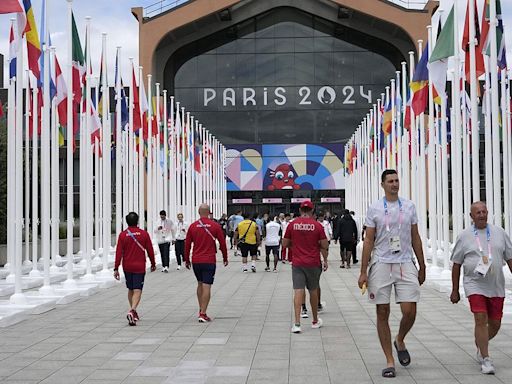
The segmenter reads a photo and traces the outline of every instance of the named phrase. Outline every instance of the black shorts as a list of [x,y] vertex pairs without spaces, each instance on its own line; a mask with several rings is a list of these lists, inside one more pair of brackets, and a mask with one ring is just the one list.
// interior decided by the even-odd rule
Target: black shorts
[[266,255],[270,255],[270,253],[273,253],[274,256],[279,256],[279,245],[275,245],[277,246],[265,246],[266,254]]
[[128,272],[124,272],[126,283],[126,287],[130,290],[142,290],[144,285],[145,273],[134,273]]
[[352,242],[342,242],[344,241],[340,242],[340,249],[342,252],[345,251],[352,251],[354,247],[354,243]]
[[213,285],[216,268],[216,264],[202,263],[193,263],[192,265],[194,273],[198,282],[211,285]]
[[241,252],[241,256],[244,257],[248,257],[248,255],[253,256],[253,257],[257,256],[257,252],[258,248],[256,244],[254,244],[240,243],[239,246]]

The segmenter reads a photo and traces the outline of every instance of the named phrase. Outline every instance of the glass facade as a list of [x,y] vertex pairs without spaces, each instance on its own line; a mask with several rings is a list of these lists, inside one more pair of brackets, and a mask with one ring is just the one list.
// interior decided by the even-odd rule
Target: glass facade
[[[177,51],[164,71],[173,78],[172,83],[177,100],[225,144],[246,143],[317,143],[342,142],[348,139],[389,82],[395,75],[395,65],[401,58],[393,61],[381,55],[373,40],[366,43],[373,49],[363,48],[365,39],[358,33],[348,32],[333,23],[298,10],[278,9],[242,23],[214,37],[193,43],[183,51]],[[191,57],[182,63],[180,56]]]

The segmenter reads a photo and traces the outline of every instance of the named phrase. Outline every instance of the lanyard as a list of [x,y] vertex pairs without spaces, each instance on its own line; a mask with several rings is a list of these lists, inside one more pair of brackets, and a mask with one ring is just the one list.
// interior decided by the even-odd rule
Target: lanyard
[[[490,262],[492,259],[490,241],[490,230],[488,224],[486,227],[486,234],[488,251],[488,255]],[[479,251],[483,256],[483,250],[477,230],[476,226],[474,224],[473,228],[474,236],[479,249]]]
[[[389,214],[387,200],[385,196],[383,200],[384,207],[385,219],[386,229],[389,233],[390,230],[389,221]],[[401,229],[402,219],[403,208],[402,203],[400,199],[398,199],[399,209],[399,225],[398,229],[400,230]]]

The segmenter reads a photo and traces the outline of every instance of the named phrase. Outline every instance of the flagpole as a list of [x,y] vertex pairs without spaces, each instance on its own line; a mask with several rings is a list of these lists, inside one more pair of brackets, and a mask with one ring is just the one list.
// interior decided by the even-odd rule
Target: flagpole
[[[506,69],[502,69],[501,72],[501,107],[503,142],[503,181],[504,189],[503,193],[504,197],[504,209],[503,213],[504,219],[504,227],[506,232],[508,233],[510,228],[510,218],[509,214],[510,210],[510,195],[509,180],[510,176],[509,172],[510,164],[507,160],[509,159],[509,134],[510,122],[507,111],[507,104],[510,104],[507,97],[508,93],[507,87],[508,75]],[[501,211],[500,213],[500,219],[501,217]]]
[[[56,100],[55,96],[52,100],[51,117],[52,121],[51,128],[51,180],[51,249],[50,253],[53,261],[59,257],[59,211],[60,207],[59,184],[60,177],[59,168],[59,144],[58,115]],[[55,47],[50,47],[51,51],[50,62],[56,62],[56,51]],[[53,78],[55,78],[55,84],[57,87],[56,66],[55,64],[53,67]]]
[[[436,184],[435,148],[436,143],[435,136],[435,132],[433,90],[433,85],[431,81],[429,81],[429,111],[428,124],[429,132],[428,155],[428,183],[429,187],[428,194],[428,201],[429,207],[428,211],[429,221],[429,226],[428,237],[430,241],[430,253],[432,260],[432,264],[429,269],[429,273],[437,274],[441,271],[438,266],[437,251],[437,232],[436,217],[437,215],[435,186]],[[428,36],[429,58],[431,55],[433,47],[432,40],[432,26],[427,26]]]
[[[407,106],[410,100],[406,100],[403,104],[404,104],[404,126],[403,133],[401,137],[401,150],[402,176],[403,184],[406,188],[402,188],[402,192],[405,198],[410,198],[409,190],[410,180],[409,152],[409,132],[405,126],[405,116],[407,112],[407,108],[411,108],[411,106]],[[406,60],[401,62],[402,70],[401,69],[402,77],[402,93],[406,99],[408,85],[407,84],[407,64]],[[375,198],[375,192],[371,201],[377,200]],[[372,122],[374,125],[375,123],[373,120]],[[375,135],[373,139],[375,142]]]
[[[86,192],[87,196],[85,200],[85,221],[86,231],[85,252],[86,268],[86,273],[82,280],[87,281],[92,281],[96,278],[92,273],[92,249],[94,246],[93,226],[94,228],[94,195],[93,182],[94,178],[93,171],[93,149],[94,143],[92,143],[91,136],[92,131],[91,126],[91,115],[92,111],[91,98],[91,76],[90,53],[91,49],[87,49],[85,60],[86,71],[85,104],[85,131],[83,137],[85,142],[80,145],[84,147],[85,167],[85,181]],[[86,46],[91,48],[90,41],[90,30],[91,18],[86,16]]]
[[480,139],[479,134],[479,126],[480,124],[478,116],[477,91],[476,62],[475,47],[476,43],[475,34],[475,25],[473,21],[475,18],[474,12],[475,6],[475,0],[469,0],[469,40],[470,62],[470,89],[471,111],[471,124],[472,166],[472,187],[473,191],[472,200],[474,202],[480,200],[480,171],[479,148],[479,143]]
[[[129,92],[128,107],[129,117],[128,140],[128,150],[127,154],[128,158],[128,211],[135,211],[134,196],[135,196],[134,185],[135,172],[134,165],[134,159],[135,155],[134,150],[134,113],[133,94],[134,90],[133,85],[133,80],[131,79],[129,83]],[[133,57],[129,57],[130,64],[130,68],[134,68],[133,61]]]
[[[16,96],[16,73],[12,78],[10,73],[8,93],[7,118],[7,127],[8,131],[7,138],[7,222],[7,266],[9,269],[9,274],[6,278],[7,283],[15,278],[14,244],[15,226],[15,219],[14,200],[16,192],[15,183],[15,173],[14,168],[15,162],[14,153],[16,144],[14,139],[15,125],[15,116],[16,110],[15,106]],[[16,57],[14,52],[10,52],[9,62],[9,66]],[[18,45],[22,44],[22,39],[13,37],[12,46],[16,40]],[[14,31],[14,23],[15,19],[11,17],[11,31]],[[17,34],[21,37],[21,31]],[[37,262],[37,252],[35,257]]]
[[496,0],[490,0],[490,28],[489,32],[490,46],[490,67],[491,89],[491,100],[492,112],[491,116],[492,126],[492,143],[493,165],[493,185],[494,217],[492,221],[497,226],[502,227],[502,208],[501,177],[500,124],[498,79],[497,46],[497,38],[496,31],[497,27]]
[[493,221],[494,216],[494,200],[493,185],[494,187],[493,178],[493,157],[492,139],[491,94],[491,89],[490,76],[489,72],[485,72],[485,92],[483,96],[482,111],[484,118],[484,130],[485,138],[484,142],[485,164],[485,187],[486,203],[488,207],[488,213],[491,221]]
[[[25,251],[23,265],[31,265],[30,256],[29,238],[30,230],[30,203],[29,205],[30,197],[30,153],[29,149],[30,143],[29,133],[30,115],[30,93],[31,91],[29,82],[28,81],[25,90],[25,141],[24,145],[25,155],[25,162],[24,166],[25,174],[25,189],[24,200],[25,204],[24,209],[25,210],[23,223],[24,231],[24,243]],[[26,77],[29,80],[29,71],[25,69]]]
[[[182,136],[183,134],[183,127],[181,119],[180,108],[180,103],[176,102],[175,106],[176,110],[175,121],[175,128],[176,131],[175,135],[176,163],[175,173],[176,175],[176,205],[178,213],[184,214],[183,210],[182,201],[182,191],[181,168],[182,161],[181,157],[183,150]],[[179,122],[179,128],[176,127]]]
[[[506,97],[505,101],[506,111],[505,118],[507,121],[507,125],[506,134],[504,134],[504,139],[507,150],[505,157],[504,163],[506,164],[506,170],[504,170],[505,177],[504,182],[506,187],[507,193],[505,196],[506,205],[504,209],[505,217],[505,229],[507,233],[511,236],[512,232],[512,217],[510,209],[510,201],[512,193],[511,176],[510,176],[512,157],[511,134],[512,123],[511,118],[511,103],[510,86],[506,88]],[[510,72],[505,69],[505,72],[507,75],[508,82],[510,82]]]
[[[427,231],[426,228],[427,226],[426,221],[427,217],[426,202],[426,176],[425,153],[425,145],[426,141],[425,132],[425,117],[424,112],[419,115],[419,139],[417,136],[418,156],[419,156],[417,166],[418,167],[417,174],[418,175],[417,182],[418,194],[417,196],[418,202],[419,230],[422,238],[426,238]],[[418,40],[419,48],[419,52],[423,52],[423,40]]]
[[169,198],[168,194],[169,186],[169,170],[168,172],[169,164],[168,160],[169,156],[168,154],[169,150],[168,139],[169,135],[168,128],[168,113],[167,106],[168,108],[167,97],[167,90],[163,89],[163,99],[164,103],[163,108],[163,164],[163,206],[174,223],[174,216],[171,216],[171,212],[169,208]]
[[[469,149],[469,128],[470,120],[468,116],[468,96],[466,91],[464,89],[463,97],[464,95],[464,104],[462,110],[462,147],[462,152],[463,160],[462,158],[463,176],[463,202],[464,228],[467,228],[470,224],[470,218],[469,213],[471,201],[471,169]],[[466,83],[466,78],[465,71],[463,71],[463,82]],[[464,61],[461,60],[461,65],[464,69],[465,67]]]
[[[139,108],[141,117],[141,127],[139,131],[139,144],[138,148],[139,164],[138,174],[139,196],[139,224],[141,229],[147,229],[145,219],[145,192],[146,174],[144,164],[145,161],[144,156],[144,125],[145,125],[143,120],[144,116],[141,108]],[[142,96],[143,78],[142,71],[143,67],[139,66],[139,105],[142,101]]]
[[147,229],[150,234],[153,234],[154,223],[155,217],[154,218],[153,173],[153,143],[152,120],[153,113],[152,109],[152,83],[151,85],[152,75],[148,73],[147,78],[147,97],[148,101],[147,130],[148,128],[147,137],[147,175],[146,179],[147,203],[147,223],[148,227]]
[[177,214],[177,194],[176,194],[178,187],[176,173],[176,132],[175,128],[174,107],[174,96],[170,96],[170,109],[171,109],[169,118],[171,123],[171,128],[169,132],[171,142],[170,147],[169,155],[170,171],[170,178],[169,185],[173,187],[168,188],[169,194],[169,209],[174,220]]
[[102,157],[103,167],[103,198],[102,202],[103,210],[103,268],[99,275],[114,279],[109,269],[109,258],[111,250],[111,235],[112,231],[111,226],[112,217],[111,194],[111,129],[110,110],[108,102],[110,96],[109,88],[107,82],[107,34],[102,32],[102,61],[103,75],[101,80],[103,109],[102,121],[103,137],[102,135],[103,153]]
[[[121,56],[121,47],[117,45],[116,50],[117,50],[116,54],[117,58],[116,62],[117,66],[116,89],[116,133],[115,146],[116,144],[115,153],[115,173],[116,177],[115,182],[115,194],[116,208],[115,212],[116,220],[116,235],[120,233],[122,229],[123,209],[125,205],[122,201],[122,197],[121,184],[122,180],[121,167],[121,149],[123,141],[121,130]],[[116,243],[117,241],[117,235],[116,237]]]
[[155,159],[155,174],[156,192],[155,217],[164,207],[162,198],[163,186],[162,180],[163,172],[161,161],[161,135],[164,133],[160,131],[161,118],[160,113],[160,83],[155,83],[156,108],[155,115],[157,130],[155,150],[156,154]]
[[33,128],[32,137],[32,263],[32,270],[29,275],[31,277],[38,277],[42,275],[37,268],[37,261],[40,254],[38,247],[38,237],[39,215],[39,174],[38,127],[39,123],[38,112],[38,88],[34,87],[32,91],[32,124]]

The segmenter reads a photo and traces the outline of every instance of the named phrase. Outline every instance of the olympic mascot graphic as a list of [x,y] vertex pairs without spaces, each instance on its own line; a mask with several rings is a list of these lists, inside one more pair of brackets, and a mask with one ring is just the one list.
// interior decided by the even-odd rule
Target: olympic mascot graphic
[[279,165],[273,170],[269,169],[269,176],[271,181],[267,187],[267,190],[271,191],[276,190],[297,190],[302,187],[294,181],[297,178],[297,174],[293,168],[290,164],[283,163]]

